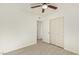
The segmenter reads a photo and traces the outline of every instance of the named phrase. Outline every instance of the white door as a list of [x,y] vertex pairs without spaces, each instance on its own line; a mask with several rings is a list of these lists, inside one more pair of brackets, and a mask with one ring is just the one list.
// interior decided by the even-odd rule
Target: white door
[[64,18],[63,17],[60,17],[50,20],[50,43],[61,47],[64,47]]
[[37,21],[37,39],[42,39],[42,22],[41,21]]

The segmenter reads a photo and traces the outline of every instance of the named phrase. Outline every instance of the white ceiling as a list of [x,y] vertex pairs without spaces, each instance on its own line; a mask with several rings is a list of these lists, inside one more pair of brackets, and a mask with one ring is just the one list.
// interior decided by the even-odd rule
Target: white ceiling
[[[20,12],[25,14],[28,13],[29,15],[29,13],[33,15],[35,15],[35,16],[37,19],[38,20],[42,21],[43,19],[48,17],[52,15],[53,18],[54,13],[56,16],[57,13],[61,14],[61,5],[63,4],[57,3],[55,4],[51,3],[51,5],[54,5],[58,7],[58,8],[59,9],[55,10],[49,8],[45,10],[45,13],[40,12],[42,11],[41,7],[36,8],[32,9],[31,6],[34,6],[38,4],[34,3],[36,4],[32,3],[23,3],[25,4],[22,3],[20,4],[12,4],[18,6],[20,7],[18,7]],[[40,16],[40,20],[39,18]],[[12,6],[12,8],[13,8],[13,7]]]
[[[40,5],[37,3],[27,3],[25,5],[27,11],[28,9],[28,12],[32,13],[32,14],[42,18],[43,17],[45,17],[51,14],[53,14],[57,12],[58,10],[54,10],[50,8],[47,8],[43,14],[42,12],[42,8],[41,7],[35,8],[29,8],[36,5]],[[50,4],[58,7],[59,10],[59,6],[59,5],[54,3],[52,3]]]

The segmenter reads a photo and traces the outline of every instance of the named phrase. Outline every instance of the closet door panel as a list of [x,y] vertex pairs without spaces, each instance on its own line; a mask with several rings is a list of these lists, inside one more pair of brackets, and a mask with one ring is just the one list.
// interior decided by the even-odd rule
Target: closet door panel
[[64,45],[64,23],[63,19],[64,21],[63,17],[59,17],[59,18],[54,19],[50,21],[50,41],[52,42],[49,42],[58,46],[63,47]]

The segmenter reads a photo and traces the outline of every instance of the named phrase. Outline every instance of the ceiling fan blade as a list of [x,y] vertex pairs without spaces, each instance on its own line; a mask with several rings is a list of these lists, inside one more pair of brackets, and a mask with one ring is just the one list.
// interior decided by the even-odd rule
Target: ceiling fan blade
[[45,9],[42,9],[42,13],[44,13]]
[[42,5],[39,5],[31,7],[32,8],[40,7]]
[[48,5],[48,7],[53,9],[57,9],[57,7],[50,5]]

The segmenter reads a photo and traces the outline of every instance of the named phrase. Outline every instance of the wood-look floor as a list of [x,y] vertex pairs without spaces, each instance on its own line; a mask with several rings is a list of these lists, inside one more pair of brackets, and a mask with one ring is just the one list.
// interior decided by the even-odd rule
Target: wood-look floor
[[17,50],[7,53],[3,54],[6,55],[75,55],[75,53],[73,53],[63,49],[64,48],[57,47],[57,46],[46,43],[39,40],[37,44],[26,47],[21,49]]

